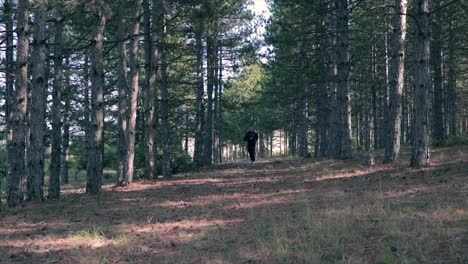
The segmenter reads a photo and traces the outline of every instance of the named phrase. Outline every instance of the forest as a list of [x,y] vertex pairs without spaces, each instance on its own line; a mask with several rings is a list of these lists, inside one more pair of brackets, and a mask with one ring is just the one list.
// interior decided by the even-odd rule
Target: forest
[[[460,0],[87,0],[0,0],[0,263],[467,263],[468,171],[468,1]],[[250,163],[244,135],[249,129],[258,132],[255,150],[258,161]]]

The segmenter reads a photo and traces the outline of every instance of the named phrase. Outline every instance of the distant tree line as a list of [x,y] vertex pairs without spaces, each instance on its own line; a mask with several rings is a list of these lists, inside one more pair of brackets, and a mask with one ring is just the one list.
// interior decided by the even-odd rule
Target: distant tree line
[[304,157],[310,156],[348,159],[353,157],[355,150],[365,151],[365,163],[373,164],[376,150],[380,149],[384,151],[383,163],[392,163],[398,160],[402,143],[412,145],[410,165],[418,167],[430,165],[430,147],[456,143],[468,134],[467,118],[468,94],[467,85],[467,35],[464,29],[468,26],[468,7],[464,1],[394,0],[364,1],[331,0],[313,1],[290,1],[270,0],[272,15],[267,28],[266,40],[270,51],[267,55],[268,63],[262,66],[264,73],[259,82],[262,87],[258,93],[258,109],[267,113],[270,118],[256,118],[265,141],[259,144],[268,146],[273,131],[282,130],[288,137],[287,145],[290,155]]
[[[68,183],[70,170],[86,170],[86,193],[98,194],[101,189],[104,168],[116,170],[115,185],[128,186],[136,178],[155,179],[159,177],[170,177],[172,173],[210,165],[221,160],[222,137],[219,132],[223,88],[230,77],[225,72],[235,75],[241,65],[254,55],[252,45],[244,41],[250,36],[252,13],[246,9],[246,0],[206,0],[200,1],[134,0],[130,1],[98,0],[89,1],[79,0],[2,0],[0,10],[0,40],[2,108],[2,153],[6,160],[3,172],[7,182],[0,190],[6,190],[7,206],[14,207],[26,201],[41,201],[45,199],[59,199],[62,185]],[[195,150],[192,162],[189,152],[192,138]]]
[[[463,0],[389,0],[355,1],[339,0],[295,1],[269,0],[271,15],[263,43],[255,41],[253,34],[259,22],[246,7],[250,0],[177,0],[91,0],[2,0],[0,10],[0,70],[2,143],[0,149],[5,162],[1,170],[6,186],[0,186],[0,195],[4,189],[8,206],[14,207],[29,201],[60,198],[61,187],[69,182],[69,171],[86,171],[86,193],[100,194],[105,168],[116,171],[113,181],[117,186],[127,186],[137,178],[154,179],[239,158],[243,153],[243,132],[252,125],[259,131],[259,156],[271,156],[278,140],[281,154],[304,157],[312,156],[350,160],[358,150],[366,154],[366,163],[373,164],[376,150],[383,149],[385,163],[398,162],[401,144],[411,144],[410,165],[417,167],[430,165],[430,147],[456,143],[468,134],[467,46],[468,6]],[[258,53],[261,46],[269,52]]]

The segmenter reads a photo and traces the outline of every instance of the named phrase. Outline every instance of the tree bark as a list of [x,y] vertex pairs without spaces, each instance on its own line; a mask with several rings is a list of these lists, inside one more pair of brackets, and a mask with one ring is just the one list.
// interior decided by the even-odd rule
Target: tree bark
[[385,152],[384,163],[393,163],[397,161],[400,150],[401,130],[402,108],[402,95],[404,84],[404,67],[405,53],[406,31],[407,0],[395,0],[396,9],[393,19],[393,29],[391,53],[390,82],[389,115],[388,114],[389,119],[387,129],[387,140],[385,148]]
[[348,18],[349,13],[348,8],[348,0],[338,0],[339,10],[338,8],[337,25],[337,103],[339,122],[339,127],[338,131],[339,135],[339,151],[337,152],[335,157],[339,159],[348,159],[352,158],[352,150],[351,137],[352,133],[351,124],[351,110],[349,84],[349,75],[350,67],[349,63],[348,40],[349,39]]
[[265,142],[264,133],[260,131],[259,133],[258,131],[258,157],[263,158],[265,157]]
[[223,91],[223,80],[222,82],[223,74],[223,46],[219,44],[219,51],[218,74],[217,78],[218,86],[217,84],[218,90],[218,101],[217,118],[216,120],[218,128],[217,127],[218,150],[218,154],[217,152],[219,164],[223,162],[223,141],[222,134],[220,130],[220,123],[221,125],[223,121],[223,117],[222,115],[223,111],[222,109],[223,103],[222,105]]
[[401,130],[400,137],[400,143],[402,144],[406,144],[406,137],[408,132],[406,128],[407,126],[407,108],[408,103],[406,101],[406,96],[404,90],[402,93],[402,113],[400,129]]
[[129,62],[131,82],[130,86],[131,88],[129,106],[127,116],[128,119],[126,135],[126,155],[123,178],[119,185],[122,186],[127,186],[133,182],[134,172],[135,144],[138,100],[139,88],[139,46],[138,40],[140,31],[140,16],[142,4],[142,0],[135,0],[133,10],[133,24],[130,41],[130,53]]
[[[364,107],[364,136],[363,134],[364,141],[364,149],[366,152],[364,165],[374,165],[374,155],[373,150],[374,152],[373,135],[374,131],[373,124],[373,117],[370,104],[365,104]],[[366,97],[366,99],[370,100],[371,98],[367,92]]]
[[160,35],[160,42],[159,51],[161,58],[161,127],[161,138],[163,150],[162,167],[162,177],[171,177],[170,163],[169,140],[169,105],[168,84],[167,61],[167,50],[166,43],[167,21],[165,17],[166,9],[166,4],[165,0],[161,0],[162,17],[160,20],[161,24],[158,26],[162,27],[162,31]]
[[[384,78],[385,84],[384,103],[383,128],[381,132],[382,142],[382,146],[385,150],[389,144],[390,138],[388,137],[388,133],[390,125],[389,123],[390,119],[389,117],[390,113],[390,84],[390,66],[389,45],[388,28],[387,17],[385,17],[384,22],[384,46],[385,56],[384,60],[385,64]],[[376,67],[375,73],[377,74],[378,67],[376,62]],[[376,133],[376,131],[373,132]]]
[[70,125],[71,117],[70,119],[71,114],[70,110],[71,104],[71,98],[70,75],[70,61],[68,56],[66,62],[67,67],[65,71],[65,83],[64,92],[61,100],[65,102],[63,114],[63,132],[62,141],[61,164],[62,162],[61,169],[61,179],[64,184],[69,184],[69,170],[70,136]]
[[158,175],[155,156],[156,136],[156,130],[155,126],[156,112],[155,104],[156,98],[156,86],[158,66],[158,49],[153,47],[152,41],[157,42],[157,34],[151,31],[151,15],[149,3],[149,0],[143,0],[144,16],[144,26],[145,36],[144,40],[145,60],[146,93],[145,98],[145,138],[146,142],[145,147],[145,178],[150,179],[157,179]]
[[203,55],[203,41],[202,43],[204,29],[202,21],[199,21],[197,27],[196,37],[197,55],[196,53],[197,61],[197,77],[198,81],[196,89],[196,103],[195,126],[195,134],[194,155],[193,159],[196,166],[201,168],[203,165],[203,142],[204,120],[205,114],[203,98],[204,96],[204,78]]
[[89,173],[87,176],[86,192],[92,194],[99,194],[101,189],[103,169],[103,139],[104,117],[104,84],[103,55],[103,48],[104,32],[106,24],[105,3],[103,0],[95,0],[92,7],[94,14],[93,43],[91,54],[91,100],[92,104],[91,109],[91,123],[89,148],[90,150],[88,157]]
[[28,73],[28,65],[29,43],[28,35],[29,29],[28,21],[29,13],[29,0],[19,0],[17,10],[17,48],[16,71],[16,85],[13,98],[11,98],[11,107],[8,118],[8,163],[7,190],[8,188],[7,201],[9,207],[14,207],[22,203],[23,197],[22,183],[27,174],[25,160],[25,151],[26,143],[25,139],[27,128],[26,122]]
[[47,82],[45,64],[46,66],[46,42],[47,38],[46,27],[47,11],[46,9],[47,1],[36,1],[35,6],[34,19],[34,32],[32,62],[32,85],[31,98],[29,148],[27,152],[28,160],[28,170],[27,191],[26,200],[42,201],[44,197],[43,194],[44,172],[44,152],[45,118],[46,88]]
[[51,143],[51,152],[50,175],[48,194],[49,199],[60,199],[60,183],[61,161],[61,106],[63,79],[63,29],[63,20],[61,12],[61,7],[59,7],[57,17],[55,37],[54,72],[54,80],[52,98],[52,120]]
[[308,99],[309,95],[309,89],[307,81],[303,86],[303,96],[301,96],[299,109],[298,110],[299,114],[298,118],[299,126],[297,138],[297,143],[298,155],[303,158],[308,157],[308,133],[309,125],[308,127],[309,109]]
[[[10,0],[5,0],[3,6],[3,16],[5,25],[5,29],[7,32],[5,39],[6,46],[5,51],[5,96],[5,102],[4,107],[5,117],[7,124],[7,131],[9,131],[8,123],[9,121],[11,104],[14,84],[14,61],[13,54],[14,56],[13,41],[13,4]],[[9,175],[8,152],[7,150],[6,174]],[[7,136],[7,147],[10,142],[9,136]],[[0,182],[0,194],[3,189]],[[1,196],[0,198],[0,208],[1,206]]]
[[330,130],[329,137],[329,142],[330,142],[328,151],[327,151],[330,157],[337,157],[339,153],[340,136],[338,132],[339,128],[339,112],[337,100],[337,49],[337,34],[338,14],[338,10],[339,4],[337,0],[331,2],[331,9],[335,11],[330,15],[331,38],[330,73],[330,87],[331,93],[330,97],[331,112],[330,110],[329,125]]
[[218,114],[218,110],[220,105],[218,89],[219,83],[218,74],[219,60],[218,53],[219,47],[216,46],[213,52],[213,84],[214,88],[213,109],[213,124],[212,128],[213,132],[212,143],[212,162],[215,164],[219,163],[218,160],[218,155],[219,143],[218,139],[219,139],[218,119],[219,115]]
[[318,45],[316,55],[317,65],[318,69],[317,96],[317,120],[316,147],[317,145],[315,156],[325,157],[329,155],[329,145],[331,144],[329,140],[329,121],[328,119],[329,115],[329,111],[327,105],[328,97],[326,87],[326,80],[325,61],[326,55],[325,38],[324,34],[325,30],[325,21],[320,20],[317,26],[319,29],[317,35],[317,39]]
[[416,25],[415,32],[415,83],[414,106],[413,131],[411,162],[411,167],[420,167],[430,165],[429,138],[428,118],[429,102],[429,23],[429,0],[416,0],[414,7],[414,13]]
[[8,119],[10,111],[13,92],[14,86],[15,72],[14,57],[14,39],[13,16],[13,3],[9,0],[5,0],[3,7],[3,16],[5,24],[5,29],[7,33],[5,37],[6,48],[5,49],[5,67],[6,71],[5,78],[5,86],[6,90],[5,99],[5,115],[6,119]]
[[[84,59],[83,71],[84,101],[84,122],[85,132],[86,154],[87,158],[90,154],[91,131],[91,122],[90,99],[90,90],[89,79],[90,75],[89,66],[89,58],[88,51],[86,51]],[[89,169],[90,171],[89,159],[87,159],[86,164],[86,175],[90,175]]]
[[214,77],[215,66],[214,63],[214,57],[216,53],[215,34],[213,26],[211,26],[209,30],[206,38],[207,48],[207,101],[206,122],[204,144],[204,160],[203,164],[206,166],[212,165],[213,157],[212,159],[213,149],[213,99]]
[[445,125],[443,108],[444,106],[444,91],[442,73],[442,51],[443,44],[442,19],[442,10],[440,10],[441,1],[434,1],[434,7],[436,18],[432,25],[433,30],[432,35],[433,35],[432,50],[432,56],[431,60],[433,68],[433,84],[434,92],[433,103],[432,107],[433,109],[432,118],[433,140],[436,145],[444,144],[445,138]]
[[457,99],[456,76],[456,71],[455,48],[455,31],[453,28],[453,21],[450,21],[450,26],[448,50],[448,58],[447,62],[448,66],[448,103],[447,101],[448,109],[448,117],[449,123],[448,121],[449,131],[450,137],[455,137],[458,135],[457,126]]
[[292,157],[296,157],[297,153],[297,136],[296,131],[294,128],[295,125],[294,122],[291,125],[292,130],[288,133],[286,138],[289,143],[288,146],[289,153]]
[[298,101],[298,130],[297,140],[298,148],[298,155],[303,158],[308,157],[308,149],[309,141],[308,143],[309,120],[309,89],[309,82],[307,74],[307,57],[306,42],[304,39],[301,48],[302,57],[301,66],[303,70],[301,85],[301,95]]
[[119,59],[118,82],[118,122],[117,155],[117,185],[122,185],[125,181],[125,175],[127,170],[126,166],[127,154],[127,126],[128,120],[127,116],[128,102],[128,90],[127,67],[128,69],[127,60],[127,54],[126,39],[127,35],[126,28],[126,20],[122,17],[118,27],[118,42]]

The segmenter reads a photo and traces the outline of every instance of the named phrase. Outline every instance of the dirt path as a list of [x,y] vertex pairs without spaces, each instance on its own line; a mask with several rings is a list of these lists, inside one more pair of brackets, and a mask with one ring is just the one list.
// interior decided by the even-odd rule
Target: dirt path
[[156,182],[139,182],[128,188],[105,187],[100,199],[84,195],[82,190],[69,191],[60,202],[50,202],[2,212],[0,226],[0,263],[337,263],[394,263],[398,262],[421,263],[468,263],[468,147],[439,150],[433,154],[434,162],[430,168],[415,170],[409,169],[405,163],[392,166],[378,165],[370,169],[359,165],[359,159],[343,162],[324,160],[262,161],[256,164],[226,164],[209,171]]

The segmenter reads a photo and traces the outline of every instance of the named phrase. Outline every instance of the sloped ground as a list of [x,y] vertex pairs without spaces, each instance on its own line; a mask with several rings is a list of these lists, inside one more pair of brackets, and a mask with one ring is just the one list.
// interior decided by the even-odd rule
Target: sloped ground
[[0,263],[468,263],[468,146],[433,151],[433,166],[423,169],[409,169],[407,162],[391,166],[378,164],[372,168],[361,166],[361,158],[342,162],[326,160],[276,160],[262,161],[257,164],[224,164],[212,170],[161,181],[137,183],[128,188],[115,188],[106,185],[100,198],[83,195],[83,189],[68,190],[60,202],[48,202],[5,211],[0,214]]

